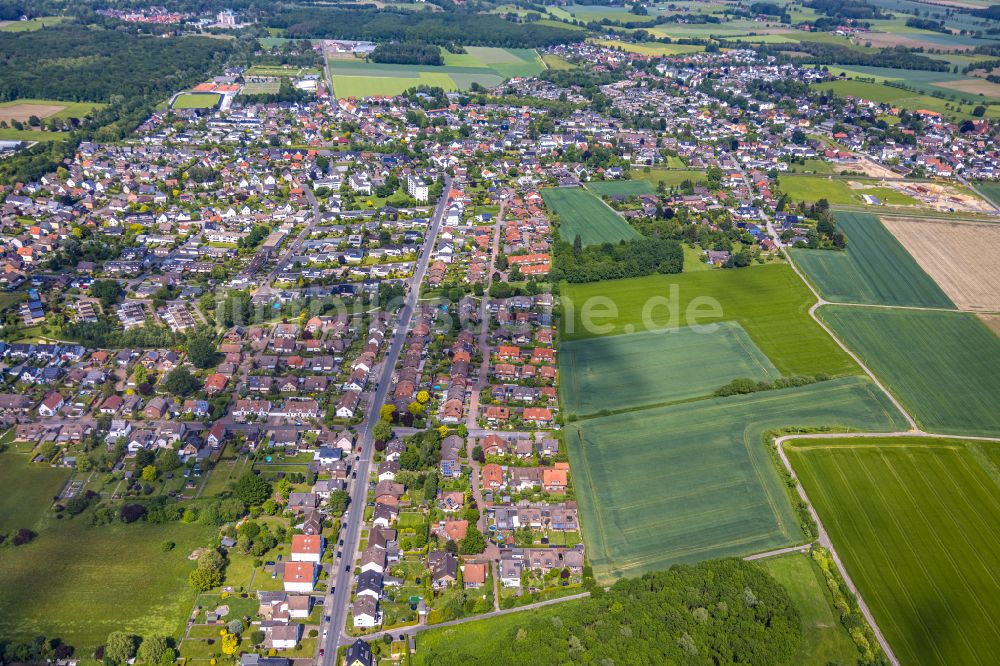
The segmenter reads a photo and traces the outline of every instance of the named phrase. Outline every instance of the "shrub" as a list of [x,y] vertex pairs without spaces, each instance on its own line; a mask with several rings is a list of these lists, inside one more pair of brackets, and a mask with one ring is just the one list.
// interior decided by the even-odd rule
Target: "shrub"
[[121,509],[119,515],[122,522],[127,523],[132,523],[142,518],[146,513],[146,508],[140,504],[126,504]]
[[35,538],[37,534],[31,530],[26,528],[20,528],[13,538],[12,542],[14,546],[19,546],[27,544]]

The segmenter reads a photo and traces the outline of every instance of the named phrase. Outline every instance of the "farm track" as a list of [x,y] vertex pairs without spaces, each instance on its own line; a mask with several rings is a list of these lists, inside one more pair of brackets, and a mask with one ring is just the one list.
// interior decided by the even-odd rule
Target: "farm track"
[[825,305],[839,305],[847,307],[886,307],[894,309],[956,312],[952,309],[919,307],[863,305],[848,303],[836,303],[825,300],[796,264],[785,246],[781,245],[781,251],[796,274],[800,277],[818,300],[807,312],[855,362],[885,395],[910,426],[910,430],[891,433],[865,432],[792,434],[776,437],[774,442],[783,465],[795,483],[796,489],[817,526],[819,544],[829,550],[841,576],[856,599],[863,615],[871,627],[890,663],[898,666],[900,662],[877,624],[873,615],[857,587],[851,578],[829,535],[788,458],[783,446],[789,440],[813,440],[855,438],[918,437],[991,442],[1000,443],[999,437],[936,434],[924,431],[917,426],[916,421],[872,371],[834,332],[829,326],[816,315],[816,310]]

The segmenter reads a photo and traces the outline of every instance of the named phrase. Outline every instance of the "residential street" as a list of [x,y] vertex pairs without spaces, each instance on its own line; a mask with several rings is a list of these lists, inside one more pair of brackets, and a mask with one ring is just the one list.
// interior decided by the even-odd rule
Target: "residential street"
[[356,463],[357,476],[350,490],[351,500],[342,532],[344,542],[343,557],[335,562],[334,574],[327,581],[328,588],[323,611],[331,619],[321,627],[328,631],[326,639],[319,645],[326,650],[324,656],[318,659],[323,666],[335,666],[337,650],[341,642],[350,600],[350,592],[353,581],[353,566],[357,555],[367,493],[367,484],[373,451],[372,429],[379,417],[379,412],[390,387],[394,370],[404,343],[412,314],[416,306],[421,284],[429,262],[447,205],[452,180],[446,176],[443,193],[434,211],[405,301],[397,317],[391,344],[382,364],[376,388],[369,402],[359,438],[361,448],[360,461]]

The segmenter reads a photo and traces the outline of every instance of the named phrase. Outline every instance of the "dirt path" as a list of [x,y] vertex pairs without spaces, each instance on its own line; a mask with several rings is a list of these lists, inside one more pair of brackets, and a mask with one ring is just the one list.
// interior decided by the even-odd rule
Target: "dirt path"
[[[880,432],[791,434],[778,437],[774,440],[779,456],[786,470],[794,481],[798,494],[806,505],[817,527],[819,545],[829,550],[841,576],[857,600],[860,610],[868,622],[887,657],[891,664],[898,666],[899,662],[877,624],[871,612],[850,576],[824,526],[788,458],[783,446],[787,441],[810,439],[816,440],[829,439],[864,438],[923,437],[928,438],[1000,442],[1000,438],[992,437],[949,435],[930,433],[915,429],[910,431],[901,431],[889,433]],[[770,555],[766,553],[758,556],[752,556],[746,559],[765,557]]]
[[424,630],[448,627],[476,621],[534,609],[589,597],[589,591],[577,594],[548,600],[513,608],[493,611],[488,613],[462,618],[455,620],[432,625],[413,625],[364,635],[364,639],[371,641],[380,638],[387,633],[396,636],[404,634],[413,634]]

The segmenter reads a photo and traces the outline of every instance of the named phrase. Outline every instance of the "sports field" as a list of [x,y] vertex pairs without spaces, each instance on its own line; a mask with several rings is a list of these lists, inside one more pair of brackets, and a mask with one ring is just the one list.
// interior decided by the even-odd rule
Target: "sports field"
[[955,312],[908,310],[842,306],[824,306],[817,312],[848,346],[852,348],[897,397],[926,431],[961,435],[1000,435],[1000,340],[975,315]]
[[565,342],[560,348],[561,388],[565,410],[580,415],[664,403],[708,395],[732,379],[745,377],[763,381],[772,381],[781,375],[770,361],[757,347],[738,323],[725,321],[711,332],[690,328],[670,329]]
[[954,304],[931,277],[927,275],[903,246],[873,214],[838,212],[836,218],[838,227],[846,234],[848,241],[847,249],[843,251],[827,250],[791,249],[794,260],[826,299],[835,302],[870,304],[953,308]]
[[243,95],[253,95],[276,94],[280,92],[280,81],[272,81],[268,82],[247,83],[243,84],[240,94]]
[[207,109],[216,107],[219,103],[221,98],[220,95],[213,93],[186,93],[178,96],[172,104],[172,108],[177,109]]
[[902,664],[994,664],[1000,639],[1000,499],[998,445],[926,438],[799,441],[786,444],[788,455],[847,569]]
[[589,560],[601,581],[668,567],[675,563],[749,554],[801,542],[803,535],[763,438],[765,431],[790,426],[826,426],[837,429],[856,428],[880,431],[900,427],[900,418],[885,398],[866,378],[850,377],[801,387],[643,410],[572,423],[566,428],[566,439],[574,474]]
[[597,197],[584,189],[574,187],[570,188],[548,188],[542,190],[543,199],[550,210],[560,216],[560,237],[571,243],[579,234],[583,245],[588,245],[606,242],[616,243],[621,240],[627,240],[641,236],[624,219]]
[[766,354],[777,369],[786,375],[851,374],[861,371],[808,314],[808,310],[816,299],[788,265],[768,264],[741,271],[721,270],[703,271],[670,276],[660,275],[588,284],[562,284],[561,291],[563,305],[562,334],[564,340],[589,338],[626,332],[733,321],[740,323],[757,346]]
[[840,179],[820,176],[798,175],[784,175],[779,176],[779,189],[795,202],[802,201],[812,203],[824,198],[831,204],[858,204],[863,202],[860,196],[849,187],[846,181]]
[[587,183],[586,188],[600,196],[634,196],[646,194],[652,194],[655,192],[654,188],[648,181],[642,180],[611,180],[607,181],[595,181]]
[[532,49],[508,49],[489,47],[466,47],[467,54],[453,54],[442,49],[445,64],[441,66],[396,64],[367,62],[360,60],[330,60],[330,69],[337,98],[373,96],[393,96],[420,85],[436,86],[450,91],[468,89],[474,83],[489,87],[498,85],[508,78],[534,75],[544,71],[545,65],[536,51]]

